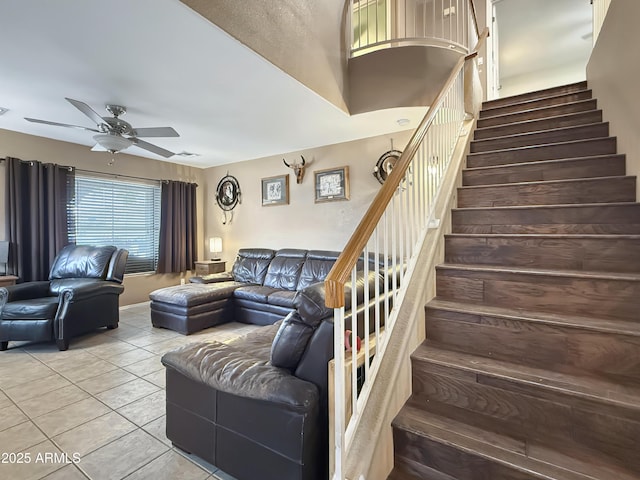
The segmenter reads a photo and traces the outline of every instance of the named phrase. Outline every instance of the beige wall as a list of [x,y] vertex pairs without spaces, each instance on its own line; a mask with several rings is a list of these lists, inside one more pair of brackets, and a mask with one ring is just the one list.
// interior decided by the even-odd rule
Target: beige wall
[[[636,0],[617,0],[612,2],[597,40],[587,67],[587,81],[603,111],[604,120],[610,122],[611,135],[617,136],[618,152],[626,154],[627,174],[640,176],[640,137],[638,133],[640,126],[640,97],[638,93],[638,80],[640,76],[640,63],[637,59],[637,46],[640,41],[640,30],[637,25],[640,18],[640,3]],[[637,183],[637,195],[640,199],[640,183]]]
[[[37,160],[42,162],[73,166],[85,170],[155,179],[171,179],[198,183],[198,233],[200,237],[204,231],[203,220],[204,177],[201,169],[124,154],[118,154],[114,166],[106,165],[111,157],[108,153],[91,152],[88,147],[0,129],[0,159],[8,156],[28,160]],[[155,275],[127,275],[124,282],[125,291],[121,297],[121,305],[147,301],[149,292],[157,288],[180,283],[180,277],[189,274]],[[5,182],[5,162],[0,164],[0,183],[3,193],[0,197],[0,239],[6,239],[6,228],[4,188]],[[201,246],[198,253],[202,253]]]
[[[286,154],[287,162],[299,161],[301,153],[308,162],[303,184],[296,184],[292,171],[282,164],[283,156],[275,156],[207,169],[205,178],[207,183],[205,212],[206,238],[213,236],[223,237],[223,257],[229,267],[238,249],[243,247],[324,249],[331,250],[341,250],[352,233],[380,186],[372,173],[376,162],[383,153],[389,150],[392,137],[394,148],[403,149],[409,139],[410,130],[398,133]],[[350,187],[350,200],[315,204],[314,199],[314,171],[349,165]],[[215,202],[215,187],[227,171],[238,179],[242,194],[242,203],[235,208],[233,221],[226,225],[222,225],[222,211]],[[290,204],[286,205],[263,207],[261,203],[261,178],[289,173]]]
[[251,2],[239,0],[180,0],[185,4],[278,67],[338,107],[346,111],[346,47],[344,43],[345,31],[346,2],[342,0],[329,0],[302,2],[294,0]]

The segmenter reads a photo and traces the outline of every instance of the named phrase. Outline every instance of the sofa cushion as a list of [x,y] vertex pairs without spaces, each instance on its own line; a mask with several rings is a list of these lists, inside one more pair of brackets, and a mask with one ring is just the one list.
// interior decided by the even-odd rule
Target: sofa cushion
[[46,319],[50,320],[55,317],[58,307],[58,296],[51,296],[6,303],[2,311],[2,320],[8,320],[17,319],[21,320],[28,319]]
[[301,290],[315,283],[324,281],[340,253],[336,252],[316,250],[311,250],[308,253],[301,271],[300,278],[297,286],[297,290]]
[[294,299],[297,292],[293,291],[285,290],[279,290],[269,294],[266,302],[273,305],[277,305],[294,309]]
[[234,280],[239,282],[259,285],[263,284],[269,266],[275,254],[274,250],[266,249],[240,249],[238,255],[232,268],[232,273]]
[[264,360],[255,357],[230,345],[214,342],[209,343],[191,343],[179,349],[168,352],[162,358],[162,363],[176,370],[195,381],[209,386],[217,390],[243,397],[272,402],[295,407],[310,407],[318,403],[318,389],[314,384],[299,379],[283,369],[275,367]]
[[113,253],[117,250],[115,246],[99,246],[101,247],[87,246],[67,245],[57,255],[50,271],[49,280],[67,278],[93,278],[102,279],[106,278],[107,273]]
[[222,282],[213,285],[201,284],[190,284],[168,287],[156,290],[149,294],[150,299],[155,302],[160,302],[173,304],[182,307],[193,307],[198,305],[210,303],[220,299],[229,298],[237,288],[243,285],[237,282]]
[[278,251],[270,264],[264,281],[264,285],[278,289],[292,290],[296,290],[303,264],[304,264],[307,252],[306,250],[292,249],[283,249]]
[[275,288],[257,285],[240,286],[234,293],[234,297],[237,298],[251,301],[261,303],[267,303],[267,298],[272,294],[277,291]]
[[271,348],[271,364],[277,367],[284,368],[293,371],[297,366],[301,358],[314,331],[314,327],[304,322],[298,313],[294,311],[285,317],[273,341]]

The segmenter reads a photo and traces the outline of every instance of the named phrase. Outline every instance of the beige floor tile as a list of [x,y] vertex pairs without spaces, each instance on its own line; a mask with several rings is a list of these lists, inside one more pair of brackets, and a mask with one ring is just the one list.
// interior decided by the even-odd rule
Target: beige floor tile
[[54,442],[59,445],[62,450],[70,455],[77,453],[82,457],[99,448],[135,430],[136,426],[114,411],[103,416],[92,420],[57,436],[53,437]]
[[44,364],[36,361],[36,363],[29,363],[0,373],[0,387],[4,390],[15,386],[24,384],[53,374],[54,372]]
[[133,473],[126,480],[206,480],[210,474],[182,456],[173,451],[168,451],[162,455]]
[[159,370],[164,370],[164,367],[161,362],[161,355],[154,355],[154,356],[138,362],[123,367],[123,369],[141,377],[155,372]]
[[4,392],[0,391],[0,409],[3,408],[13,405],[12,401]]
[[135,349],[121,354],[118,354],[113,356],[105,357],[105,361],[106,360],[120,367],[122,367],[153,357],[153,354],[147,351],[140,348]]
[[166,384],[166,371],[163,365],[163,368],[151,374],[143,376],[142,378],[165,390]]
[[142,379],[137,379],[106,391],[100,393],[96,395],[98,399],[113,409],[117,409],[161,389],[158,387]]
[[127,342],[118,339],[110,338],[105,340],[102,344],[90,347],[86,350],[95,356],[103,359],[107,357],[128,352],[136,348],[136,347]]
[[33,418],[34,423],[48,436],[52,437],[64,432],[93,419],[111,412],[109,408],[102,403],[95,399],[90,397],[39,417]]
[[35,397],[39,397],[45,394],[67,386],[72,385],[69,381],[60,375],[52,371],[49,376],[35,380],[31,382],[8,388],[5,391],[10,398],[16,402],[21,402]]
[[93,395],[95,395],[99,393],[121,385],[138,378],[134,375],[121,369],[117,368],[117,369],[91,378],[77,383],[77,386]]
[[138,426],[142,426],[159,417],[165,415],[166,409],[166,396],[164,390],[160,390],[129,404],[116,411]]
[[0,452],[19,452],[38,444],[46,440],[45,436],[31,421],[27,421],[7,429],[0,432]]
[[144,349],[155,354],[162,355],[167,352],[181,347],[193,341],[186,337],[177,337],[161,342],[160,342],[144,347]]
[[126,340],[128,338],[142,334],[139,328],[123,323],[119,323],[119,328],[105,332],[105,336],[106,335],[113,338]]
[[219,471],[218,467],[215,466],[192,454],[187,453],[174,446],[173,451],[179,454],[197,465],[202,468],[206,471],[210,473],[214,473]]
[[17,403],[20,408],[29,416],[33,418],[43,415],[89,397],[89,395],[75,385],[70,385],[60,389],[23,401]]
[[97,359],[96,357],[84,350],[77,349],[75,350],[70,349],[66,351],[57,353],[56,355],[52,355],[46,358],[40,359],[50,367],[56,370],[59,370],[77,366],[83,364],[89,364]]
[[166,437],[166,415],[165,415],[147,424],[142,427],[143,429],[168,446],[171,447],[172,445],[171,441]]
[[94,451],[83,458],[81,464],[83,470],[92,478],[103,480],[119,480],[155,459],[168,450],[167,446],[163,444],[152,436],[142,430],[138,429],[111,443]]
[[139,347],[144,347],[156,343],[167,340],[174,337],[174,335],[167,334],[163,332],[165,331],[158,332],[151,331],[153,332],[143,334],[139,336],[128,338],[126,342]]
[[82,363],[74,366],[66,366],[60,369],[56,369],[56,371],[68,379],[75,383],[115,370],[117,367],[110,362],[93,357],[91,362]]
[[24,455],[22,458],[25,463],[13,463],[0,465],[0,473],[3,479],[38,480],[49,474],[58,470],[68,464],[66,457],[51,441],[47,440],[36,445],[30,447],[20,452]]
[[68,465],[46,476],[41,480],[87,480],[87,477],[74,465]]
[[12,404],[0,409],[0,431],[4,430],[24,422],[28,420],[28,417],[22,413],[22,412],[19,408]]

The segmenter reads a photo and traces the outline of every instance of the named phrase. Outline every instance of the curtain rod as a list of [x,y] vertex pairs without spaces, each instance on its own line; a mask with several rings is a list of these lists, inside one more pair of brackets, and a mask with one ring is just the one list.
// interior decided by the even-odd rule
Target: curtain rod
[[[168,183],[170,180],[151,178],[142,177],[120,174],[104,172],[95,171],[83,169],[71,166],[68,166],[69,168],[79,172],[86,173],[90,173],[108,176],[133,179],[140,180],[155,181],[164,183]],[[5,157],[0,158],[0,164],[6,161]],[[189,183],[194,183],[193,181]]]

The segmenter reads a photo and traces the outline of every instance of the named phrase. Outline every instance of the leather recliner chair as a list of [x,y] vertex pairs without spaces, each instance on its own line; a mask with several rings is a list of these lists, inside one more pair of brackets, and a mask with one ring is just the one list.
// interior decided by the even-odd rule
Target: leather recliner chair
[[122,283],[129,251],[111,246],[86,246],[68,245],[61,250],[55,259],[51,268],[48,281],[36,281],[0,288],[0,350],[6,350],[10,341],[22,340],[35,341],[46,341],[55,340],[59,350],[67,350],[70,338],[89,332],[100,327],[117,328],[119,320],[119,296],[124,290]]

